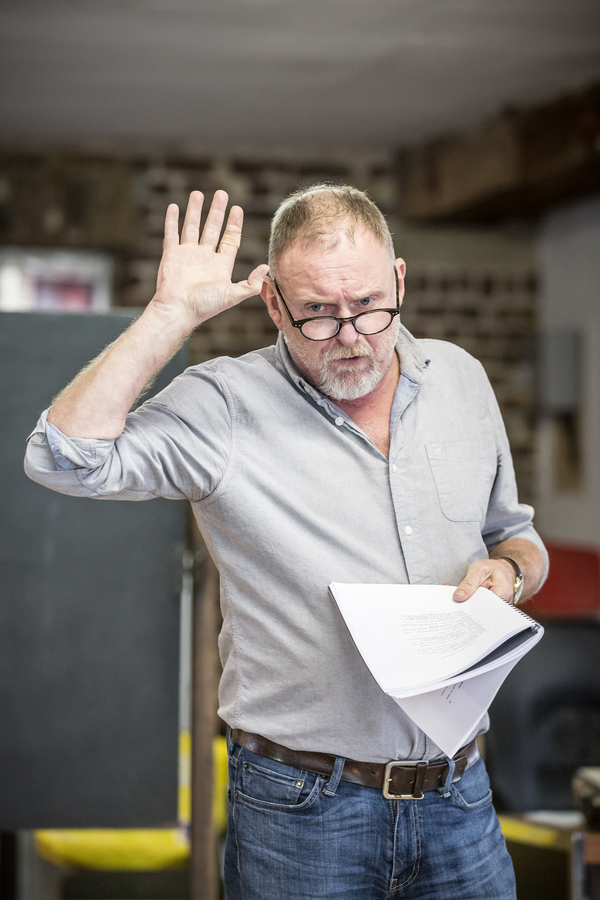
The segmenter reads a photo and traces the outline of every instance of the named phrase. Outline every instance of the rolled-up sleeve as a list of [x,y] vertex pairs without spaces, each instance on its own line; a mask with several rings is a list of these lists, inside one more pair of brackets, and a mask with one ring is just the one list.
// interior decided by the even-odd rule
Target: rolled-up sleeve
[[145,500],[155,498],[202,500],[214,491],[226,470],[230,454],[232,425],[227,394],[216,378],[191,368],[184,373],[162,392],[129,414],[123,433],[115,441],[68,437],[47,420],[47,410],[43,413],[28,440],[24,472],[34,481],[62,493],[99,499]]

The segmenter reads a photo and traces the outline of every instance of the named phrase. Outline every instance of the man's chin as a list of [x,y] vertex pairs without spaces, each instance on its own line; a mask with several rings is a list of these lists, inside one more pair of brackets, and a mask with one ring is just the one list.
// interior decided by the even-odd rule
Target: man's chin
[[320,390],[331,399],[337,401],[350,401],[360,399],[373,391],[377,387],[381,380],[382,376],[379,372],[370,372],[360,377],[350,377],[355,373],[347,373],[346,378],[338,375],[325,378],[320,386]]

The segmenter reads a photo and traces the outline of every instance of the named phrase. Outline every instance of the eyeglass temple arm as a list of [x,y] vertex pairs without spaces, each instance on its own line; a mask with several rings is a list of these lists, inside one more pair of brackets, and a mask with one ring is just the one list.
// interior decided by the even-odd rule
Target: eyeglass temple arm
[[282,302],[286,312],[290,320],[291,324],[295,327],[300,328],[301,326],[293,317],[287,305],[281,292],[278,284],[274,276],[270,272],[269,274],[275,287],[277,293]]

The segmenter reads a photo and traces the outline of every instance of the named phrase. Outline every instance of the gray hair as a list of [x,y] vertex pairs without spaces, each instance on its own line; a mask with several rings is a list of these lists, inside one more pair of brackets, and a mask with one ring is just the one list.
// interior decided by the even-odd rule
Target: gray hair
[[341,232],[354,241],[355,228],[360,227],[374,235],[389,252],[393,262],[395,255],[392,238],[386,219],[367,194],[352,186],[321,183],[297,190],[281,202],[272,220],[269,244],[269,264],[271,271],[275,270],[282,255],[291,245],[298,241],[305,247],[334,248]]

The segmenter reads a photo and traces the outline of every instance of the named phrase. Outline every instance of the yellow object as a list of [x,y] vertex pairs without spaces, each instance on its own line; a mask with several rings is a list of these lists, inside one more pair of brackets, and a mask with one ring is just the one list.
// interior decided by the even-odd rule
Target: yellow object
[[560,840],[560,833],[555,829],[531,824],[500,815],[499,818],[503,834],[505,839],[520,843],[544,847],[551,847],[556,845]]
[[184,832],[174,829],[74,829],[70,830],[49,830],[37,831],[35,835],[37,850],[42,857],[56,864],[103,870],[155,870],[183,864],[189,855],[189,844]]
[[191,735],[189,731],[181,731],[179,735],[179,762],[178,785],[178,820],[181,825],[189,825],[191,820]]
[[213,743],[213,820],[215,828],[218,834],[226,832],[228,813],[228,766],[227,743],[225,737],[216,737]]
[[[191,808],[191,740],[189,732],[181,732],[179,743],[179,774],[178,805],[180,828],[162,829],[87,829],[39,830],[35,832],[36,845],[40,856],[56,864],[101,870],[155,870],[182,865],[189,856],[189,828]],[[221,833],[226,830],[228,812],[227,789],[228,776],[226,738],[217,736],[213,743],[213,820],[216,832]]]

